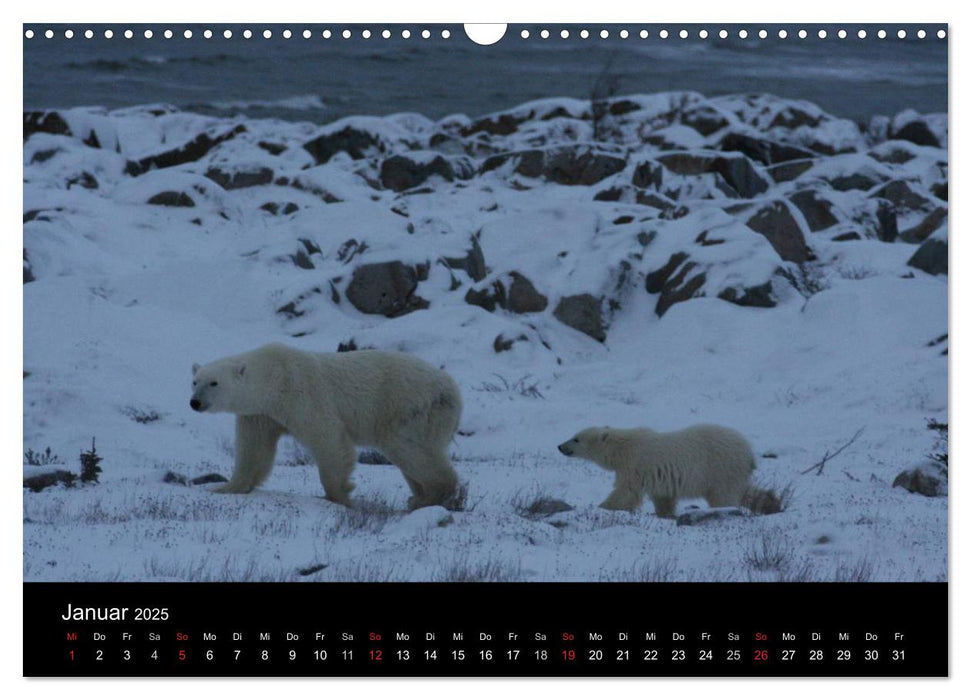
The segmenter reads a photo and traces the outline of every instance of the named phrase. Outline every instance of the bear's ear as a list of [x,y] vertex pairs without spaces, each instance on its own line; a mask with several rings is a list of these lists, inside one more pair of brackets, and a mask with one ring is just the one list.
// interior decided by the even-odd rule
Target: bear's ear
[[241,364],[236,370],[236,375],[238,379],[240,379],[244,376],[246,368],[246,364]]
[[192,365],[192,375],[195,376],[199,370],[200,366],[197,362]]

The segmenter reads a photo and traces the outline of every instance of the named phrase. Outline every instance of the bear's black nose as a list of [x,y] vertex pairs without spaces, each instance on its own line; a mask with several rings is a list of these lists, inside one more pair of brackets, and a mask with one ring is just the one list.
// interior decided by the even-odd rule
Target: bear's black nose
[[562,444],[558,446],[558,450],[563,454],[565,455],[569,455],[570,453],[567,447],[563,444]]
[[194,398],[190,400],[190,406],[193,410],[198,411],[202,410],[201,409],[201,403],[198,399]]

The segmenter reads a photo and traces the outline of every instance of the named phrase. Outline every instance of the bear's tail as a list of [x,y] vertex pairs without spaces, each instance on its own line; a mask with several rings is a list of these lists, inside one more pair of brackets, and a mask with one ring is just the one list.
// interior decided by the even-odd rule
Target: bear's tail
[[747,508],[756,514],[765,515],[780,513],[786,509],[791,492],[790,486],[779,492],[770,488],[763,488],[752,485],[743,495],[741,505]]

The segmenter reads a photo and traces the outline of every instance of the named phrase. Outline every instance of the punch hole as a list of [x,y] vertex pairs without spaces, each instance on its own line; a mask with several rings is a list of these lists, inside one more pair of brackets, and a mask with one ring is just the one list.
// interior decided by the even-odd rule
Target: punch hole
[[[507,28],[507,24],[495,24],[472,23],[464,25],[464,29],[467,36],[475,43],[482,46],[486,46],[494,44],[501,40],[505,34]],[[526,39],[529,35],[527,31],[523,29],[522,37]]]
[[188,29],[186,29],[183,33],[184,38],[187,39],[191,39],[193,35],[192,31]]
[[945,39],[947,35],[946,31],[942,29],[937,32],[937,35],[939,39]]
[[25,36],[27,39],[31,39],[34,37],[34,33],[32,29],[27,29],[25,32]]

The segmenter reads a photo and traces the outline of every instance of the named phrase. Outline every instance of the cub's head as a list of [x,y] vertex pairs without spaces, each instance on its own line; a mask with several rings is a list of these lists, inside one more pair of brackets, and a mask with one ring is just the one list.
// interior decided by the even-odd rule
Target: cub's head
[[192,396],[189,407],[198,412],[240,412],[239,402],[246,377],[246,364],[238,360],[221,360],[202,366],[193,364]]
[[610,427],[600,427],[598,428],[588,428],[581,431],[572,438],[558,446],[559,451],[566,456],[591,459],[599,452],[600,446],[607,442],[610,432]]

